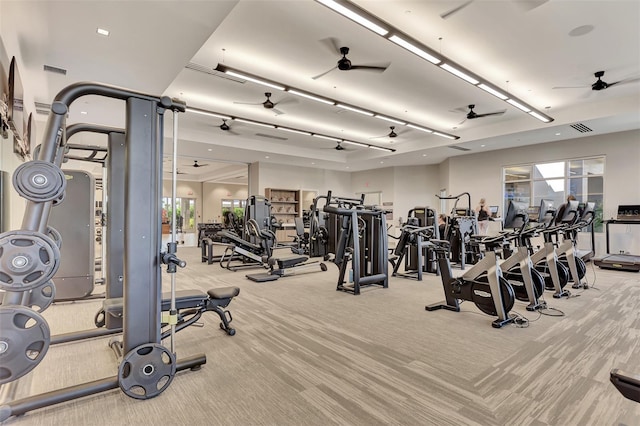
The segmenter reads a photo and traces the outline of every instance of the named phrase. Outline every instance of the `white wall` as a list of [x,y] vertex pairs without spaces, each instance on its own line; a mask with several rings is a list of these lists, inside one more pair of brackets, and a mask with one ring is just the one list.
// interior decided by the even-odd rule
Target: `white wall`
[[203,203],[203,207],[202,222],[214,222],[223,223],[221,201],[223,199],[235,199],[246,200],[248,197],[248,187],[244,185],[224,184],[216,183],[203,183],[202,199]]
[[324,170],[322,169],[301,167],[297,166],[285,166],[267,163],[260,163],[259,172],[259,193],[249,195],[264,195],[265,188],[295,189],[317,191],[318,195],[325,195],[330,190],[337,195],[348,196],[345,194],[352,194],[350,173]]

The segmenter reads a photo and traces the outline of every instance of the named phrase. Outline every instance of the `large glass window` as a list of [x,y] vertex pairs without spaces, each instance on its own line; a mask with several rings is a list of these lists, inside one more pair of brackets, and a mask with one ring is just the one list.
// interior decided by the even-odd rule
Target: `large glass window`
[[596,217],[594,224],[596,232],[602,232],[603,193],[604,183],[604,171],[605,157],[576,159],[528,165],[508,166],[503,168],[504,190],[504,212],[507,208],[510,200],[526,202],[531,206],[539,206],[542,199],[553,200],[555,205],[560,205],[565,202],[568,195],[573,195],[581,202],[596,202]]

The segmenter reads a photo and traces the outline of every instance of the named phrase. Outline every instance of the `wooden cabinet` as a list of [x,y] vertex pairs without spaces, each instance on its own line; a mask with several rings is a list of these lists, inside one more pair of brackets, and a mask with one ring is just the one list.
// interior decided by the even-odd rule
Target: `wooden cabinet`
[[265,196],[271,203],[271,213],[284,228],[276,231],[276,238],[280,241],[290,241],[295,234],[295,227],[294,218],[301,215],[301,199],[299,190],[294,190],[270,188],[265,188]]

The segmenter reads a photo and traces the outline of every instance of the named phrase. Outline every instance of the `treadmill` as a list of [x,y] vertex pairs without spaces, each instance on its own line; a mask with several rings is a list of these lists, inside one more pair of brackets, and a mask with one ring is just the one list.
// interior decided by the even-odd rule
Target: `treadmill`
[[610,249],[610,244],[609,231],[610,225],[640,225],[640,205],[619,205],[618,210],[617,219],[604,220],[606,228],[606,255],[602,257],[593,260],[594,264],[603,269],[612,269],[636,272],[640,271],[640,256],[629,254],[611,254]]

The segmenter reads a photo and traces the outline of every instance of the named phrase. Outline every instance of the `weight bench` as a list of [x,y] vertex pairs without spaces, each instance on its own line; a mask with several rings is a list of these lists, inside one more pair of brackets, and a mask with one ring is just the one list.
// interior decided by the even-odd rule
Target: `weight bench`
[[[209,290],[205,293],[197,290],[186,290],[176,291],[176,307],[178,318],[176,326],[176,332],[193,324],[200,319],[203,312],[212,311],[218,314],[221,320],[220,328],[232,337],[235,333],[235,329],[231,328],[230,325],[232,318],[231,314],[228,310],[224,310],[230,303],[232,299],[238,295],[241,290],[237,287],[225,287],[223,288],[214,288]],[[123,314],[123,298],[104,299],[102,311],[95,317],[110,315],[121,318]],[[165,314],[169,313],[171,306],[171,294],[167,292],[162,294],[162,298],[161,309],[163,313],[163,327],[167,325],[165,318]],[[170,335],[170,329],[162,332],[161,336],[163,340]],[[103,323],[96,322],[96,326],[101,327]]]

